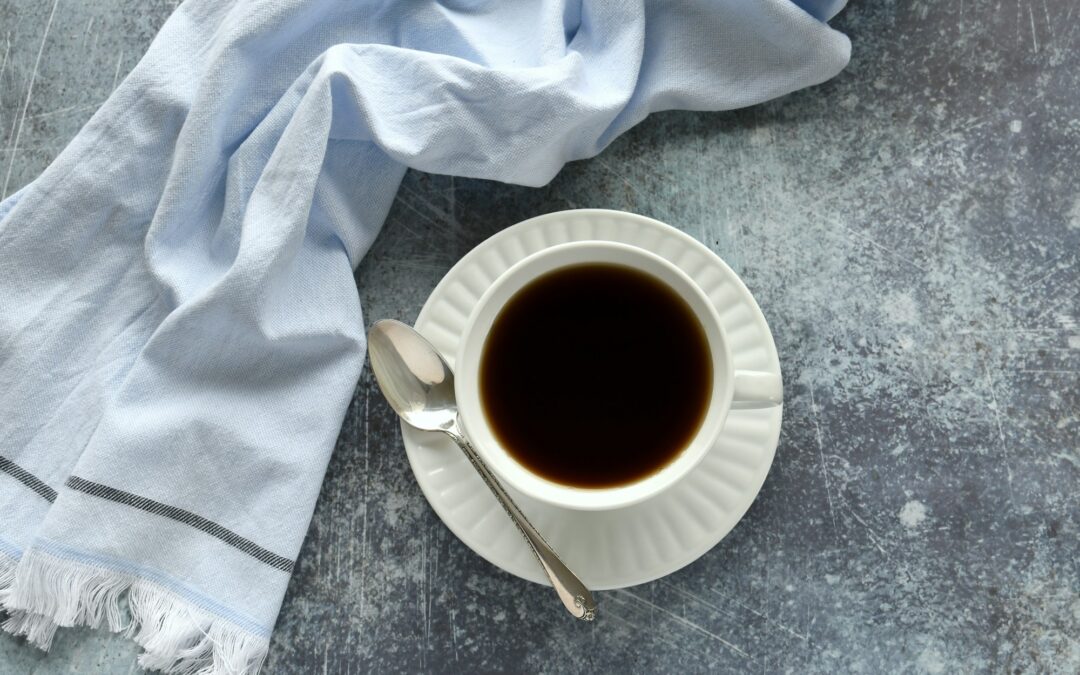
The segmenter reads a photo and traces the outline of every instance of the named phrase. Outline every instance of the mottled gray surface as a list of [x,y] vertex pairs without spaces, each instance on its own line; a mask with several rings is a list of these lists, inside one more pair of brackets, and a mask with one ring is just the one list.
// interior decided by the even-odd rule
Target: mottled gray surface
[[[652,117],[594,160],[570,165],[548,188],[532,189],[409,173],[385,229],[356,276],[368,319],[391,317],[411,321],[440,277],[469,249],[499,229],[542,212],[586,206],[634,210],[671,223],[706,242],[740,273],[755,293],[775,333],[787,382],[785,423],[774,467],[758,500],[732,534],[698,562],[657,583],[601,594],[602,618],[590,627],[563,617],[548,590],[498,572],[459,543],[428,508],[407,466],[395,421],[366,371],[357,389],[271,647],[267,673],[432,671],[951,672],[1080,672],[1080,54],[1080,6],[1071,0],[1015,3],[856,3],[835,22],[855,43],[851,66],[832,82],[753,109],[723,114],[666,114]],[[33,0],[0,0],[0,178],[7,194],[32,179],[57,154],[140,55],[174,3],[121,0],[56,4]],[[0,670],[14,672],[129,672],[137,650],[121,638],[81,630],[63,632],[48,656],[6,636],[0,638]]]

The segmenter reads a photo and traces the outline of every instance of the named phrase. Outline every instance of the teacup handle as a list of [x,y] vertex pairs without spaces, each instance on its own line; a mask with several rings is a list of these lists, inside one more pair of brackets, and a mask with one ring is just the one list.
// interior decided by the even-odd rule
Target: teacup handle
[[734,384],[733,407],[742,409],[753,408],[766,408],[781,404],[783,395],[781,378],[779,374],[758,371],[738,370],[734,374]]

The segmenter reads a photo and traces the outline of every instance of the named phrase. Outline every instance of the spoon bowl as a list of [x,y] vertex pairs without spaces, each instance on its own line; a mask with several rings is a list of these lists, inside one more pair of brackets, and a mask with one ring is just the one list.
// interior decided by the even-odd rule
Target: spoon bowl
[[409,326],[393,320],[375,322],[368,335],[370,362],[381,391],[397,414],[409,424],[421,430],[446,432],[455,426],[457,414],[453,373],[446,362],[430,343]]

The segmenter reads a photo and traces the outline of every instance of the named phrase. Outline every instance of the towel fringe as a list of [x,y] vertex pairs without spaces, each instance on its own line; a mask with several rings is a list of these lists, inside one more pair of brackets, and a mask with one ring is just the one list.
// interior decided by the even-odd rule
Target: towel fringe
[[20,610],[13,610],[8,612],[8,618],[0,626],[5,631],[12,634],[25,636],[29,642],[45,650],[49,648],[57,628],[57,624],[47,617]]
[[47,650],[57,626],[87,625],[96,628],[107,626],[110,631],[123,633],[145,649],[138,662],[144,668],[183,675],[209,675],[213,674],[256,675],[266,655],[269,639],[253,634],[199,608],[157,584],[135,576],[58,558],[30,549],[15,566],[10,559],[0,556],[0,602],[10,614],[2,629],[16,635],[25,635],[29,641]]
[[[0,629],[15,635],[24,635],[33,643],[47,650],[56,631],[56,624],[47,618],[20,610],[8,610],[6,620],[0,625]],[[0,607],[7,607],[15,580],[18,560],[0,552]]]
[[0,606],[2,606],[15,578],[15,570],[19,561],[0,551]]

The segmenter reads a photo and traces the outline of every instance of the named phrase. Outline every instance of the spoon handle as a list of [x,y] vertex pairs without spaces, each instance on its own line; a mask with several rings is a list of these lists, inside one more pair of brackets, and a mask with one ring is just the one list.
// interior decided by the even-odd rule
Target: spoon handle
[[596,605],[591,593],[581,580],[565,565],[554,550],[531,524],[461,431],[458,425],[446,432],[459,446],[526,540],[537,559],[549,578],[560,599],[569,612],[578,619],[590,621],[595,619]]

